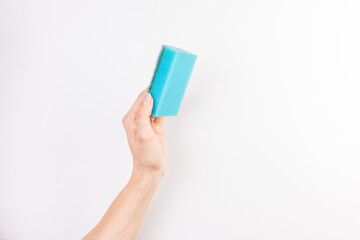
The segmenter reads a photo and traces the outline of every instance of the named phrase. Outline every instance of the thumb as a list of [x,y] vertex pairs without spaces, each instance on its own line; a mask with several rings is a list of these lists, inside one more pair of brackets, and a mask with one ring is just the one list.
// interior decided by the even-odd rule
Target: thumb
[[147,135],[152,133],[152,128],[151,126],[149,117],[150,117],[153,106],[153,101],[152,97],[150,93],[146,92],[143,96],[141,101],[135,114],[136,118],[136,122],[138,130],[139,131],[141,135]]

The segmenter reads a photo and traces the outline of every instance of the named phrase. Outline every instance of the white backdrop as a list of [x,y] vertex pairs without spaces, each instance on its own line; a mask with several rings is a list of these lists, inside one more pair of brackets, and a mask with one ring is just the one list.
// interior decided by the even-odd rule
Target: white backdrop
[[198,54],[198,59],[178,116],[167,119],[166,126],[170,158],[168,172],[156,194],[138,237],[145,240],[222,239],[300,239],[360,239],[360,70],[359,1],[259,1],[99,1],[80,0],[54,1],[0,0],[0,239],[80,239],[97,223],[130,176],[132,163],[121,120],[137,96],[150,82],[161,44],[172,45]]

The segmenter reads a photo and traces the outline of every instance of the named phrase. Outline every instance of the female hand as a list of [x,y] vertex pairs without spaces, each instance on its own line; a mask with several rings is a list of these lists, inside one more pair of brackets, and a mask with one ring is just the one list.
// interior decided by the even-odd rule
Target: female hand
[[155,117],[151,116],[153,105],[153,99],[150,93],[149,94],[145,88],[138,97],[129,111],[123,118],[122,122],[126,132],[128,141],[133,158],[133,175],[140,175],[163,176],[166,172],[168,157],[164,127],[164,117]]
[[140,95],[122,121],[126,131],[128,141],[133,158],[133,173],[128,183],[118,195],[113,202],[99,223],[86,235],[84,239],[102,239],[100,240],[108,239],[112,240],[119,239],[134,240],[142,223],[153,196],[167,167],[167,152],[165,135],[164,130],[164,117],[152,117],[151,113],[153,105],[153,100],[150,93],[146,89]]

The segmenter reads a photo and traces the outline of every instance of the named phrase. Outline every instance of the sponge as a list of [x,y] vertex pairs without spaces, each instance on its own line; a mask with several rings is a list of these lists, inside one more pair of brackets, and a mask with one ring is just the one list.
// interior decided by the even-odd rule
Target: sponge
[[153,78],[150,84],[148,91],[152,95],[154,102],[152,113],[152,115],[156,117],[163,116],[174,116],[178,114],[181,103],[190,78],[197,56],[188,52],[171,46],[163,45],[158,59]]

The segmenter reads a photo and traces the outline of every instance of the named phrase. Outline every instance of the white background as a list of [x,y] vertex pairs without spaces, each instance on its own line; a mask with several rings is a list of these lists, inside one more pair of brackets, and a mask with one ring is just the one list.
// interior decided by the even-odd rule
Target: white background
[[0,239],[80,239],[98,222],[112,201],[128,180],[133,166],[121,120],[137,96],[150,82],[161,44],[168,44],[196,53],[198,59],[178,116],[167,119],[166,127],[170,159],[168,172],[156,194],[138,237],[145,240],[222,239],[302,239],[360,239],[360,67],[359,1],[204,1],[91,1],[87,0],[47,1],[0,0]]

